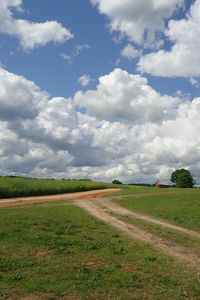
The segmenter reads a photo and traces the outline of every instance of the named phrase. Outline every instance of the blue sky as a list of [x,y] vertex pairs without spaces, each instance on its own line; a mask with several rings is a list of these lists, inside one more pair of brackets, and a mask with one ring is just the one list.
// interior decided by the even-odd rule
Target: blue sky
[[[124,69],[132,73],[136,72],[136,60],[129,61],[125,58],[121,58],[120,53],[127,41],[126,37],[118,44],[112,40],[119,35],[117,32],[111,34],[108,28],[108,18],[104,15],[100,15],[95,7],[91,5],[89,0],[84,1],[78,0],[59,0],[59,5],[53,0],[34,1],[30,0],[24,0],[22,4],[23,12],[13,11],[15,17],[26,19],[33,22],[43,22],[47,20],[55,20],[61,23],[65,27],[69,28],[74,35],[74,38],[64,43],[54,45],[49,44],[44,47],[39,47],[30,51],[23,51],[21,48],[17,39],[6,35],[1,35],[1,45],[0,52],[1,62],[9,71],[22,75],[38,84],[43,89],[47,91],[53,96],[59,95],[68,97],[73,95],[80,87],[78,83],[78,78],[84,74],[89,74],[93,80],[90,87],[95,87],[98,82],[99,76],[106,74],[112,71],[118,59],[121,59],[119,66]],[[147,76],[151,84],[154,88],[162,93],[172,94],[179,90],[185,93],[190,93],[192,98],[199,94],[199,88],[195,88],[186,80],[182,78],[171,79]],[[78,56],[73,58],[73,63],[69,63],[61,58],[60,54],[72,55],[75,47],[86,44],[91,48],[82,50]],[[177,17],[184,15],[180,10],[180,16],[177,13]],[[187,1],[188,6],[191,1]]]
[[[86,73],[91,75],[94,80],[93,85],[97,84],[98,77],[109,72],[113,69],[115,62],[118,58],[121,45],[116,45],[112,40],[108,30],[106,28],[105,17],[101,16],[95,8],[91,5],[89,1],[83,1],[79,0],[71,1],[59,0],[59,7],[56,1],[48,0],[42,1],[23,1],[23,7],[25,12],[19,16],[25,18],[31,21],[40,22],[47,20],[56,20],[66,27],[69,28],[74,35],[74,38],[64,43],[55,45],[50,44],[40,48],[35,49],[30,52],[22,51],[17,40],[13,38],[9,38],[5,35],[0,37],[2,41],[0,50],[1,62],[11,71],[22,75],[34,81],[41,87],[54,95],[72,96],[80,87],[77,81],[80,76]],[[60,54],[72,55],[75,46],[88,44],[91,49],[83,50],[77,57],[73,58],[73,63],[71,64],[61,58]],[[10,51],[15,54],[10,55]]]
[[[178,167],[190,168],[198,179],[199,168],[196,163],[198,156],[195,151],[200,147],[191,140],[191,136],[198,132],[199,121],[195,119],[198,113],[200,66],[199,21],[200,1],[178,0],[145,1],[127,0],[123,2],[100,0],[45,0],[41,1],[23,0],[2,0],[0,7],[0,47],[1,81],[0,104],[1,130],[6,133],[0,137],[2,152],[3,165],[0,169],[1,174],[12,174],[53,177],[92,177],[98,180],[111,180],[114,176],[124,181],[153,181],[159,178],[167,180],[171,171]],[[23,149],[11,150],[15,138]],[[55,167],[61,159],[65,161],[66,169]],[[190,149],[194,149],[193,160],[187,157]],[[27,108],[22,117],[19,113],[27,104]],[[16,114],[14,123],[10,120],[10,116]],[[46,151],[52,159],[43,157]],[[152,149],[151,156],[145,149]],[[8,161],[13,158],[13,167]],[[180,126],[185,132],[180,134]],[[5,136],[10,136],[6,143]],[[50,130],[55,130],[55,136]],[[30,149],[35,149],[34,155]]]

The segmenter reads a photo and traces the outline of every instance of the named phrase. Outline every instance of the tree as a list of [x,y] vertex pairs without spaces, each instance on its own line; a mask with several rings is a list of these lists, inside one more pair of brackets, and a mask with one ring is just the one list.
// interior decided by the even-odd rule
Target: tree
[[194,184],[194,181],[192,176],[189,170],[182,169],[178,169],[172,173],[171,176],[171,181],[176,184],[177,187],[182,188],[192,188]]
[[122,182],[118,180],[114,180],[113,179],[112,184],[122,184]]

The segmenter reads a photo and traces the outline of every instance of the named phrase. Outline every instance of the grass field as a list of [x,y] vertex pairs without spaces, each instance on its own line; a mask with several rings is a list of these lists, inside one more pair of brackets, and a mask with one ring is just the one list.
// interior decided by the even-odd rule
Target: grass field
[[43,195],[60,194],[65,193],[76,192],[87,191],[97,189],[103,189],[116,187],[116,185],[108,184],[109,183],[94,182],[86,180],[62,180],[40,179],[33,179],[17,177],[0,177],[0,198],[20,197],[31,196]]
[[[129,216],[119,216],[120,219],[125,221],[138,227],[146,231],[147,232],[149,232],[155,236],[160,238],[163,242],[163,240],[172,245],[172,244],[182,246],[186,248],[188,252],[189,253],[193,252],[194,253],[199,257],[200,257],[200,240],[194,237],[188,236],[188,235],[169,228],[165,228],[161,226],[143,221]],[[200,270],[200,265],[199,268]]]
[[[102,299],[137,300],[169,300],[200,299],[200,278],[197,265],[195,269],[190,264],[169,256],[154,248],[150,244],[132,239],[127,235],[93,217],[80,208],[73,205],[72,199],[65,202],[60,202],[0,209],[0,299],[22,300],[50,300],[54,299],[71,300],[83,299],[94,300]],[[134,186],[113,194],[115,202],[129,209],[147,214],[159,219],[164,219],[171,223],[198,231],[200,231],[200,189],[158,189],[150,187],[140,187]],[[118,218],[135,225],[170,244],[183,246],[199,257],[200,241],[177,231],[163,227],[131,217],[119,215]],[[69,183],[72,187],[87,188],[94,187],[96,183],[87,181],[71,181],[39,180],[16,178],[11,178],[10,184],[14,182],[16,188],[25,184],[24,191],[36,193],[41,185],[40,195],[44,187],[41,182],[47,183],[51,193],[60,193],[59,188],[66,188]],[[112,185],[104,185],[98,188],[113,187]]]
[[161,189],[141,187],[132,187],[131,189],[123,190],[115,195],[122,196],[121,200],[117,197],[115,201],[119,204],[129,209],[144,213],[153,216],[157,218],[164,219],[170,222],[193,230],[200,231],[200,189],[179,189],[173,188],[165,189]]
[[15,208],[4,208],[0,210],[0,299],[23,299],[24,296],[29,295],[30,299],[138,299],[149,299],[154,300],[159,299],[200,299],[200,283],[197,279],[197,273],[184,264],[180,263],[145,244],[128,238],[116,230],[89,215],[81,209],[70,205],[63,206],[58,203]]

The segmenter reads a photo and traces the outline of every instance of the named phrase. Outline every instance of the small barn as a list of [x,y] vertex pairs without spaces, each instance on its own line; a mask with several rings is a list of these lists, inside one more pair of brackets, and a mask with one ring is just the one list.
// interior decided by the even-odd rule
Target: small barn
[[169,188],[169,185],[161,183],[161,181],[159,180],[155,183],[155,187],[158,188]]
[[161,188],[161,183],[159,179],[155,184],[156,189],[157,188]]

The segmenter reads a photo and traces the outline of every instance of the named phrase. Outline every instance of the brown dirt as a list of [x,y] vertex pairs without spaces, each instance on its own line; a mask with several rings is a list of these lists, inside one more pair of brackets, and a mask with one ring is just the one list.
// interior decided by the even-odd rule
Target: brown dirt
[[200,233],[189,229],[183,228],[183,227],[172,224],[160,219],[157,219],[147,215],[133,211],[131,211],[116,204],[111,201],[111,199],[99,199],[97,200],[100,205],[102,205],[111,212],[126,216],[131,216],[137,219],[140,219],[147,222],[161,226],[167,228],[175,230],[183,233],[195,238],[200,239]]
[[[73,205],[74,204],[84,209],[92,215],[101,220],[113,226],[133,238],[147,243],[173,257],[187,261],[195,267],[199,268],[200,264],[200,257],[190,251],[192,250],[179,245],[162,239],[153,234],[141,229],[140,228],[125,221],[120,220],[115,214],[132,216],[135,218],[143,220],[147,222],[159,225],[163,227],[172,229],[189,235],[196,238],[200,239],[200,233],[195,231],[180,227],[161,220],[156,219],[150,216],[128,210],[113,203],[111,199],[103,198],[102,197],[109,193],[117,191],[120,189],[108,189],[106,190],[100,190],[77,193],[64,194],[38,197],[32,197],[9,199],[0,199],[0,207],[4,207],[28,205],[53,202],[69,199],[74,199]],[[92,263],[88,263],[88,268],[96,267]],[[46,253],[40,253],[37,255],[41,256],[46,255]],[[127,269],[132,266],[126,265]]]
[[129,271],[135,270],[135,265],[134,265],[130,263],[125,263],[124,266],[125,269]]
[[23,295],[15,295],[9,296],[5,299],[12,300],[39,300],[37,299],[44,300],[53,300],[57,299],[54,293],[33,293],[35,294]]
[[95,262],[88,262],[81,265],[81,266],[86,269],[94,269],[98,268],[99,265]]
[[53,293],[33,293],[35,294],[25,295],[14,295],[6,297],[5,299],[10,300],[78,300],[81,299],[77,296],[70,295],[62,296],[61,297],[57,296]]
[[33,256],[36,257],[44,257],[48,255],[48,252],[47,251],[39,250],[35,252]]
[[63,201],[69,199],[92,199],[98,197],[102,197],[108,193],[114,192],[120,190],[118,189],[106,189],[104,190],[99,190],[83,192],[74,193],[70,193],[55,195],[44,196],[24,197],[18,198],[0,199],[0,207],[5,207],[20,206],[36,204],[46,203],[58,201]]
[[[107,223],[129,235],[129,236],[133,238],[147,243],[167,254],[171,256],[188,262],[194,266],[194,267],[198,267],[200,264],[200,257],[190,251],[192,250],[176,244],[170,243],[152,234],[124,221],[120,220],[115,216],[110,214],[108,209],[106,206],[106,212],[100,201],[98,200],[86,200],[84,201],[78,200],[73,202],[78,206],[84,209],[91,214],[97,218]],[[105,202],[105,198],[103,201],[101,198],[101,201]]]

